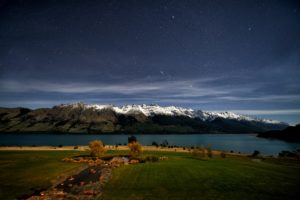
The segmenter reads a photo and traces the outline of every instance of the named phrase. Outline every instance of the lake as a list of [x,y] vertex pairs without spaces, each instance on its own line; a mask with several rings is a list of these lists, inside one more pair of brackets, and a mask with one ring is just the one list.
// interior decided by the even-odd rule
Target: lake
[[[195,146],[205,146],[210,145],[213,149],[246,153],[251,153],[255,150],[259,150],[262,154],[269,155],[276,155],[283,150],[295,150],[296,148],[300,148],[300,143],[289,143],[284,141],[267,139],[261,138],[257,138],[255,134],[170,134],[166,135],[136,135],[138,141],[144,145],[150,145],[154,142],[161,144],[164,140],[168,141],[169,145],[186,146],[186,147]],[[87,145],[92,140],[100,139],[106,144],[126,144],[129,136],[125,134],[117,135],[112,135],[106,134],[106,135],[68,134],[64,134],[60,135],[56,134],[0,134],[0,145],[5,146],[28,146],[35,145],[39,146],[46,145],[51,145],[55,146],[62,145],[68,146],[69,145]]]

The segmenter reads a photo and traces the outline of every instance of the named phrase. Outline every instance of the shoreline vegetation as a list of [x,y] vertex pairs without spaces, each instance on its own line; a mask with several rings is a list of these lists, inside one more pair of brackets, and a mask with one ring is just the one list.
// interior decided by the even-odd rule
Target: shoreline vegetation
[[[0,151],[67,151],[84,152],[88,152],[90,148],[87,146],[61,146],[63,147],[55,146],[0,146]],[[146,146],[142,145],[143,151],[148,151],[169,152],[175,152],[186,153],[190,153],[194,148],[188,147],[190,148],[180,147],[171,147],[173,148],[166,147]],[[108,151],[129,151],[129,147],[126,145],[105,145],[105,150]],[[225,152],[231,155],[247,156],[250,154],[246,154],[235,152]],[[220,155],[220,154],[225,151],[219,150],[212,150],[213,155]]]
[[300,124],[298,124],[294,126],[290,126],[282,130],[277,130],[269,131],[261,133],[260,133],[256,136],[259,137],[270,139],[274,139],[281,140],[288,142],[295,143],[300,142]]

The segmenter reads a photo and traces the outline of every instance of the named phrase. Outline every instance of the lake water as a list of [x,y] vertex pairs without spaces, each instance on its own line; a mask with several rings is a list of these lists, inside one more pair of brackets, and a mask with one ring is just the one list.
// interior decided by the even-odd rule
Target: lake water
[[[186,146],[186,147],[195,146],[205,146],[210,145],[213,149],[238,152],[245,153],[251,153],[255,150],[259,150],[262,154],[269,155],[275,155],[284,150],[295,150],[296,148],[300,148],[300,143],[290,143],[282,141],[261,138],[257,138],[255,134],[182,134],[180,135],[176,134],[172,135],[136,135],[138,141],[144,145],[150,145],[154,142],[161,144],[164,140],[168,141],[169,145]],[[74,135],[68,134],[59,135],[53,134],[0,134],[0,145],[5,146],[28,146],[35,145],[39,146],[46,145],[51,145],[55,146],[62,145],[87,145],[92,140],[100,139],[106,144],[126,144],[129,136],[125,134],[121,135],[94,135],[78,134]]]

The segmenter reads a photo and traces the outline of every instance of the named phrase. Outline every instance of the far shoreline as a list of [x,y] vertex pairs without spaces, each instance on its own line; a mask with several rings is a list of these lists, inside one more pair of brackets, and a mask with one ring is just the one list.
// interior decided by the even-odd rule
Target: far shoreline
[[38,131],[34,131],[30,132],[0,132],[0,135],[7,135],[11,134],[20,135],[22,134],[27,135],[31,134],[34,135],[59,135],[131,135],[129,136],[136,135],[198,135],[207,134],[212,135],[216,134],[233,135],[254,134],[256,135],[260,133],[258,132],[247,133],[227,132],[171,132],[164,132],[144,133],[133,133],[117,132],[113,132],[93,133],[89,133],[79,132],[81,133],[75,132],[56,132]]
[[[21,152],[32,151],[69,151],[86,152],[90,151],[89,147],[85,145],[81,145],[77,146],[76,145],[74,146],[61,146],[63,147],[55,146],[0,146],[0,152],[11,151],[17,151]],[[142,149],[146,152],[152,151],[159,152],[163,152],[184,153],[192,153],[193,149],[189,148],[181,147],[173,147],[173,148],[158,146],[159,147],[148,145],[143,145]],[[238,156],[247,157],[245,156],[250,156],[252,155],[248,153],[236,152],[232,151],[231,153],[230,151],[218,150],[212,149],[212,154],[215,156],[220,156],[223,152],[227,155]],[[107,151],[129,151],[129,147],[126,145],[105,145],[106,152]],[[260,154],[261,157],[270,157],[270,155],[268,155]]]

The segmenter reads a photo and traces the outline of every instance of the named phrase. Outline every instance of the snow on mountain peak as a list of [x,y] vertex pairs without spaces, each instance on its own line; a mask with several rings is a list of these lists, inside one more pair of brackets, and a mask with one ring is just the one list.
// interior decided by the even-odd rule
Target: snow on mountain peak
[[107,109],[111,109],[119,114],[128,114],[141,113],[147,116],[161,115],[178,116],[186,116],[192,118],[199,118],[205,121],[212,121],[218,118],[228,119],[232,119],[240,121],[251,121],[262,122],[272,124],[278,124],[283,123],[275,120],[262,119],[258,119],[253,117],[238,114],[231,112],[210,112],[199,110],[195,110],[187,108],[172,106],[167,106],[165,107],[154,104],[147,105],[145,104],[135,104],[119,106],[115,106],[110,104],[91,104],[75,103],[71,104],[62,104],[57,107],[67,107],[76,108],[81,107],[85,109],[91,108],[97,110]]

